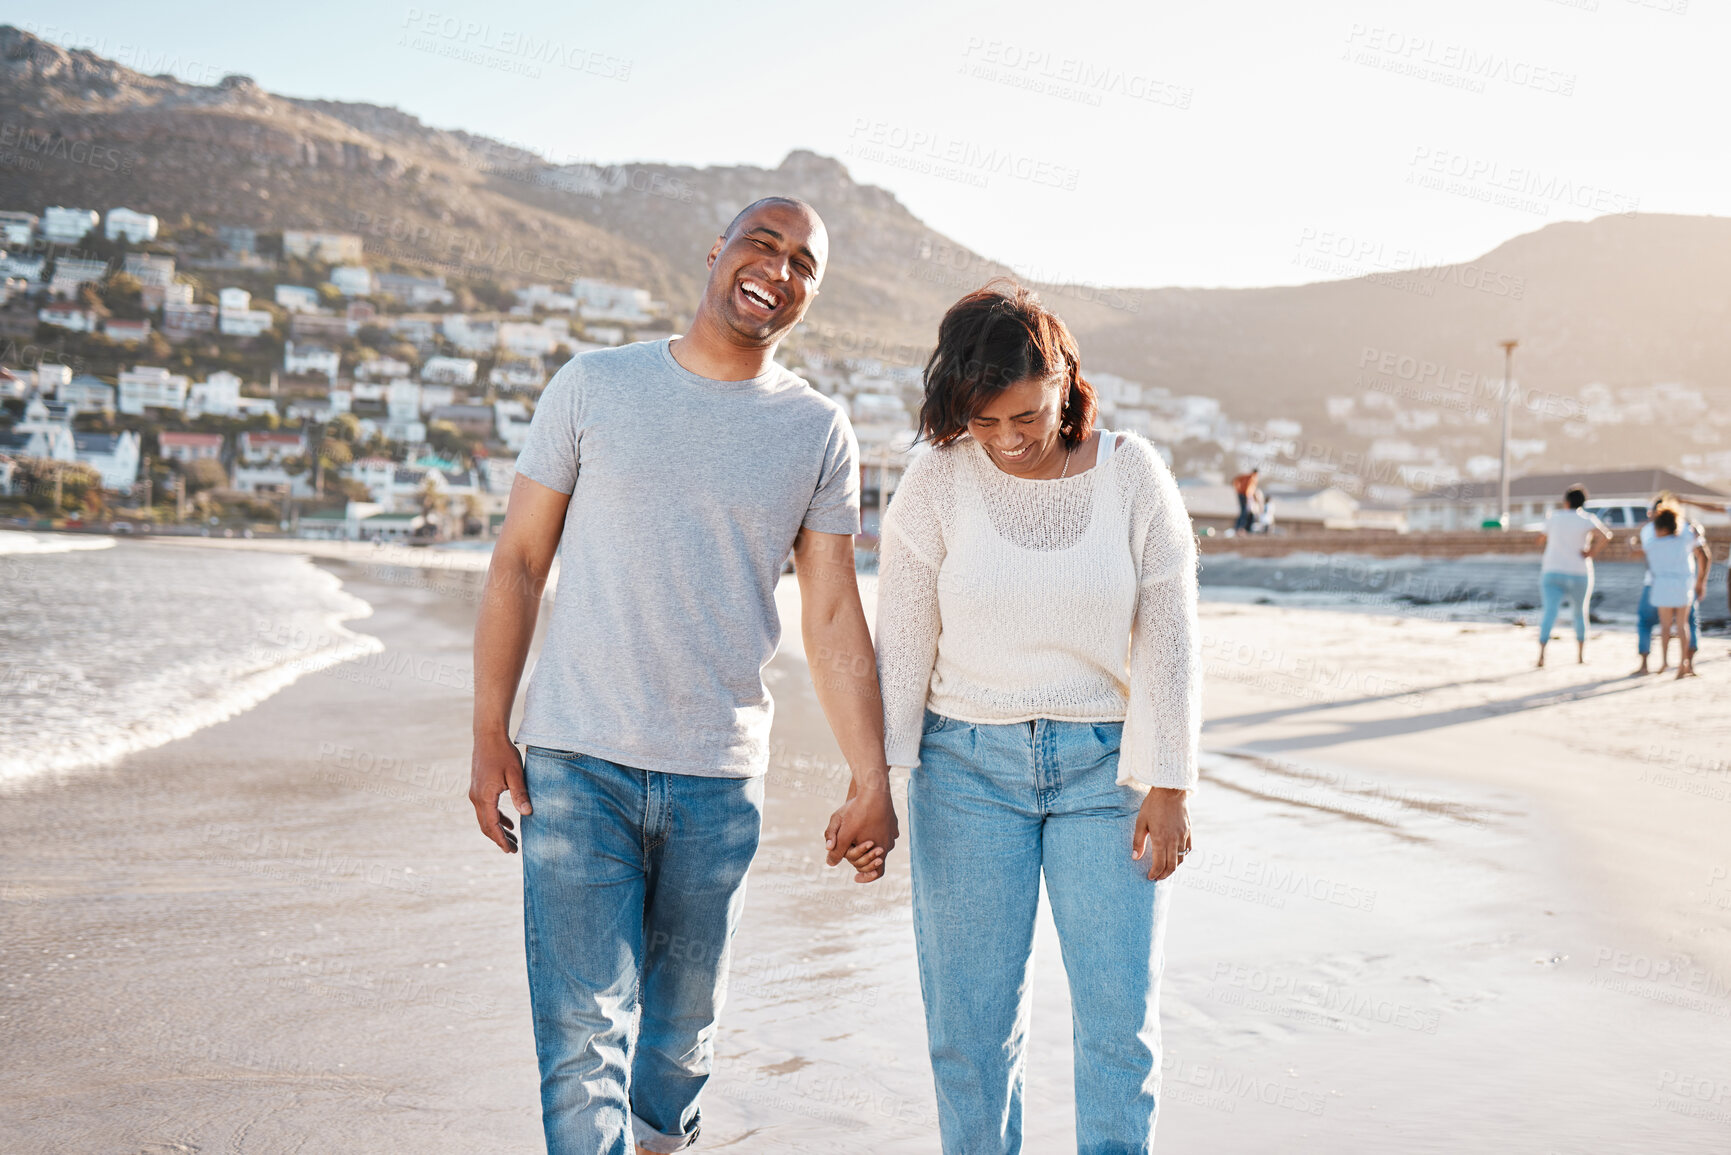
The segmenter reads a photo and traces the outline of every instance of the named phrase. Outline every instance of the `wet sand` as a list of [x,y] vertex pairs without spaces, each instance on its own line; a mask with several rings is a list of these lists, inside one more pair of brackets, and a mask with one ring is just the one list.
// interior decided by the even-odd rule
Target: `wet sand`
[[[1589,666],[1530,671],[1530,631],[1213,603],[1203,608],[1209,670],[1206,780],[1194,803],[1198,854],[1181,874],[1170,934],[1165,1010],[1168,1051],[1160,1146],[1175,1151],[1720,1151],[1731,1147],[1731,879],[1726,879],[1731,663],[1714,641],[1693,684],[1624,681],[1626,634],[1593,639]],[[522,961],[518,866],[480,838],[466,800],[473,575],[327,562],[376,614],[353,625],[384,640],[381,656],[309,675],[241,717],[106,768],[9,793],[0,807],[1,1126],[7,1151],[514,1152],[539,1150],[535,1068]],[[902,854],[884,883],[861,889],[821,866],[817,836],[845,781],[812,695],[793,632],[769,672],[779,707],[762,853],[754,872],[699,1150],[798,1152],[838,1143],[882,1153],[937,1150]],[[1067,995],[1050,923],[1042,925],[1028,1097],[1028,1151],[1072,1150]]]

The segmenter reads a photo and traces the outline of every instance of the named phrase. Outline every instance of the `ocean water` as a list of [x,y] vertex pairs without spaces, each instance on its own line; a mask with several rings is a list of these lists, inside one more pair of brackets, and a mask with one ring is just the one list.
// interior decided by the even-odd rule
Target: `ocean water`
[[[1225,554],[1204,556],[1200,579],[1205,600],[1265,602],[1285,606],[1348,610],[1448,621],[1536,621],[1540,605],[1538,556],[1437,559],[1414,557],[1383,558],[1348,554],[1297,553],[1285,557],[1251,558]],[[1618,627],[1633,627],[1645,566],[1630,562],[1598,562],[1591,610],[1594,623]],[[1701,608],[1703,627],[1711,630],[1726,626],[1726,566],[1715,564]]]
[[383,643],[346,625],[371,613],[369,604],[343,590],[338,579],[301,556],[163,545],[107,538],[0,533],[0,786],[107,765],[132,752],[161,745],[237,715],[310,672],[380,651]]

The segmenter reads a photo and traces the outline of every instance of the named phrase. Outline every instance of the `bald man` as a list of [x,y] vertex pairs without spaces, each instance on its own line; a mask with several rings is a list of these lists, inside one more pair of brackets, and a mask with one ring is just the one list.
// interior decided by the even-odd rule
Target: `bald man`
[[[780,641],[774,590],[791,549],[802,596],[802,629],[820,702],[853,772],[848,798],[832,820],[831,863],[846,853],[860,883],[877,879],[899,832],[889,793],[875,663],[854,577],[853,538],[859,527],[857,443],[841,409],[772,359],[817,294],[829,249],[823,222],[806,203],[776,196],[747,206],[712,245],[706,289],[688,334],[579,355],[558,372],[540,398],[489,572],[475,639],[475,702],[471,797],[482,832],[508,854],[518,851],[518,831],[498,803],[508,791],[520,825],[526,946],[547,1147],[552,1155],[681,1151],[695,1142],[747,870],[758,846],[772,704],[761,674]],[[562,566],[545,639],[514,737],[508,723],[553,558]]]

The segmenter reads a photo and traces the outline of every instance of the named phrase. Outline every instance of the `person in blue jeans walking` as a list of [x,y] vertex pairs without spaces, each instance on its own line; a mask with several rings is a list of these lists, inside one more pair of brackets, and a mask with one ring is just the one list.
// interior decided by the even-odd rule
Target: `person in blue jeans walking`
[[[1678,534],[1688,543],[1687,550],[1696,560],[1701,588],[1688,606],[1687,621],[1688,631],[1685,666],[1689,674],[1693,673],[1692,656],[1699,648],[1699,609],[1711,563],[1704,530],[1686,517],[1684,504],[1670,491],[1661,491],[1651,507],[1649,520],[1641,525],[1634,543],[1646,563],[1642,590],[1638,604],[1637,625],[1638,652],[1642,662],[1635,675],[1648,675],[1653,631],[1659,624],[1659,611],[1652,599],[1654,575],[1648,551],[1656,535],[1654,521],[1661,512],[1670,509],[1679,521]],[[1706,508],[1723,510],[1723,506],[1703,503]],[[1667,669],[1663,653],[1660,673]]]
[[1025,288],[994,283],[950,308],[927,367],[920,426],[929,450],[910,463],[884,519],[876,636],[888,762],[910,769],[908,808],[914,925],[942,1144],[947,1155],[1020,1152],[1034,926],[1042,878],[1061,943],[1075,1022],[1076,1137],[1082,1155],[1151,1151],[1159,1107],[1161,1051],[1158,1003],[1172,875],[1192,847],[1186,795],[1196,784],[1201,690],[1195,540],[1174,480],[1156,451],[1140,437],[1094,430],[1095,401],[1068,329]]
[[[772,361],[778,343],[804,315],[822,277],[828,242],[818,214],[801,201],[771,197],[744,208],[710,249],[707,285],[689,331],[681,337],[580,354],[558,372],[540,398],[487,576],[475,639],[474,746],[470,797],[482,832],[508,854],[522,850],[525,940],[547,1150],[554,1155],[624,1155],[681,1151],[696,1141],[747,871],[759,841],[772,703],[761,674],[780,641],[774,591],[790,548],[796,560],[807,648],[832,660],[813,669],[816,692],[853,772],[849,796],[830,823],[836,849],[861,866],[855,881],[874,881],[897,837],[870,641],[854,575],[853,536],[859,528],[857,445],[839,406]],[[561,570],[544,641],[513,737],[512,709],[554,555]],[[498,804],[507,790],[519,816],[516,827]]]
[[1550,514],[1539,538],[1543,553],[1541,563],[1541,589],[1543,608],[1540,629],[1539,668],[1545,665],[1545,652],[1563,601],[1567,599],[1572,604],[1578,663],[1584,663],[1584,651],[1593,581],[1593,556],[1612,536],[1599,519],[1583,508],[1589,495],[1584,487],[1576,485],[1565,492],[1565,507]]

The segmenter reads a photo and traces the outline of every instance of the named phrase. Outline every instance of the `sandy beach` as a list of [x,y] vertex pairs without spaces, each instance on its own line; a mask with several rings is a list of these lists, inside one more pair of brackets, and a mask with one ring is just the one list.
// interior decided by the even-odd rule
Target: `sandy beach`
[[[1197,853],[1180,874],[1168,948],[1163,1148],[1179,1152],[1723,1151],[1731,1147],[1731,771],[1731,660],[1724,638],[1707,639],[1695,680],[1634,679],[1631,635],[1595,630],[1584,667],[1553,646],[1551,668],[1534,671],[1531,629],[1248,602],[1206,603],[1207,768],[1194,804]],[[1,1129],[16,1152],[526,1152],[540,1149],[535,1066],[522,955],[518,865],[480,838],[466,798],[475,564],[378,560],[311,549],[374,614],[350,625],[383,643],[379,653],[311,673],[238,716],[107,766],[8,787],[0,811]],[[795,628],[768,673],[778,705],[764,844],[752,877],[699,1151],[797,1152],[837,1143],[887,1153],[937,1150],[902,853],[884,883],[861,889],[821,866],[818,832],[846,781],[811,692]],[[1042,923],[1028,1103],[1028,1150],[1072,1150],[1067,993],[1049,922]],[[784,620],[797,613],[797,590],[783,583]]]

